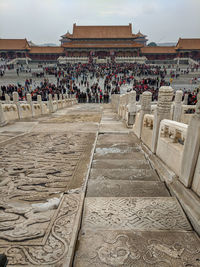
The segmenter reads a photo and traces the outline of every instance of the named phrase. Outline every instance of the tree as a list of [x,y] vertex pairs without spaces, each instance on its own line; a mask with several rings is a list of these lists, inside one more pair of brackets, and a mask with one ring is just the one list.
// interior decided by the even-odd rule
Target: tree
[[147,45],[153,47],[157,46],[158,45],[154,42],[151,42]]

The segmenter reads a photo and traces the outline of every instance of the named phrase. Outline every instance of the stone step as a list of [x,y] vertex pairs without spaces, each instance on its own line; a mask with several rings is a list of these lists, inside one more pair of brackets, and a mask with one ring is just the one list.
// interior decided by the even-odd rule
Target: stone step
[[166,197],[170,196],[170,195],[164,183],[162,182],[147,182],[135,181],[111,180],[107,180],[104,179],[100,180],[89,180],[88,184],[87,193],[86,197]]
[[101,181],[102,179],[107,180],[122,180],[141,181],[159,181],[159,179],[156,173],[153,169],[108,169],[98,169],[92,168],[90,174],[90,179],[96,179],[97,181]]
[[145,157],[143,153],[141,152],[127,152],[129,153],[125,152],[130,149],[129,148],[126,150],[121,150],[117,148],[98,148],[97,147],[96,152],[94,155],[94,159],[124,159],[145,160]]
[[102,149],[106,150],[105,149],[113,151],[113,152],[118,151],[120,153],[126,153],[137,152],[141,152],[141,147],[137,145],[131,145],[131,146],[124,143],[120,143],[122,144],[115,144],[111,145],[105,144],[97,144],[96,146],[96,150],[95,150],[96,152],[100,151],[102,151],[98,149]]
[[172,232],[164,231],[124,231],[121,230],[117,231],[89,231],[81,233],[79,239],[73,267],[86,267],[91,266],[100,267],[113,266],[136,267],[144,267],[153,266],[157,267],[166,266],[176,267],[181,266],[199,266],[200,252],[199,250],[200,244],[199,238],[192,232],[182,232],[176,231]]
[[129,131],[122,122],[117,122],[110,124],[111,123],[107,123],[103,122],[105,123],[101,123],[99,129],[99,130],[101,133],[106,132],[104,133],[109,132],[117,132],[115,133],[121,132],[128,133]]
[[144,231],[151,230],[161,230],[188,231],[192,229],[176,198],[168,197],[162,197],[158,198],[154,197],[145,197],[141,198],[137,197],[86,197],[85,201],[82,225],[83,230],[144,230]]
[[135,135],[131,134],[115,134],[109,133],[111,134],[100,134],[98,137],[98,144],[105,144],[122,143],[131,144],[135,145],[134,144],[139,142],[139,140]]
[[149,164],[146,160],[133,160],[119,159],[121,160],[115,159],[108,159],[110,160],[102,159],[96,159],[98,160],[93,160],[92,167],[92,168],[101,169],[149,169],[151,168]]

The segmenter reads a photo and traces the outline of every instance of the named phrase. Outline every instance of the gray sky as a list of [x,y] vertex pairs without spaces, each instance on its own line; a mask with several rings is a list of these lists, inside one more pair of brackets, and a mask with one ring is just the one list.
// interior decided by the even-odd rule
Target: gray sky
[[127,25],[131,22],[133,27],[133,33],[140,31],[148,36],[149,41],[162,42],[177,42],[179,37],[186,38],[200,38],[200,0],[0,0],[0,38],[26,38],[37,44],[44,43],[52,43],[59,44],[59,40],[61,35],[65,34],[68,30],[72,33],[72,27],[75,22],[79,25]]

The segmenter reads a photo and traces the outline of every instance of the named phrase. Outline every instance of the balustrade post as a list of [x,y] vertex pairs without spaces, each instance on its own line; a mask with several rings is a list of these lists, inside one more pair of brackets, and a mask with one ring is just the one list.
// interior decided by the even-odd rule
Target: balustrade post
[[143,93],[141,97],[141,110],[139,114],[139,118],[138,129],[136,129],[136,132],[135,132],[139,139],[140,138],[141,138],[143,123],[145,113],[146,114],[151,114],[151,107],[152,93],[147,91]]
[[5,115],[3,109],[2,103],[0,100],[0,126],[4,126],[6,123]]
[[157,144],[158,140],[159,129],[161,120],[166,119],[170,119],[170,113],[172,101],[173,91],[172,87],[168,86],[163,86],[159,89],[158,102],[157,107],[155,111],[154,120],[153,130],[152,143],[152,152],[155,153],[156,153]]
[[17,108],[18,112],[18,116],[20,120],[22,116],[21,106],[19,102],[19,97],[18,92],[13,92],[13,104],[15,104]]
[[179,122],[181,121],[182,107],[182,100],[183,92],[181,90],[177,90],[176,93],[175,98],[175,102],[173,116],[173,120]]
[[199,153],[200,145],[200,92],[197,97],[196,111],[192,118],[191,119],[188,127],[187,136],[185,142],[183,153],[182,163],[181,170],[181,175],[180,179],[185,186],[187,187],[191,187],[192,182]]
[[54,112],[53,109],[53,103],[52,94],[49,94],[48,97],[48,103],[49,113],[53,113]]

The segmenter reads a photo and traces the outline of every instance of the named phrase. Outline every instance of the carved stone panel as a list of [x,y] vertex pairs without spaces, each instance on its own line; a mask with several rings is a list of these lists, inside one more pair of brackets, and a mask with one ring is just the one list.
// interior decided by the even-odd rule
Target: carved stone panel
[[125,231],[87,231],[85,234],[84,231],[80,237],[78,249],[75,259],[74,267],[86,267],[90,266],[101,267],[113,266],[140,267],[147,267],[151,266],[156,267],[167,267],[190,266],[197,267],[199,266],[200,252],[200,242],[198,238],[194,233],[188,232],[171,232],[159,231],[155,232]]
[[175,198],[166,197],[154,198],[147,198],[115,197],[116,198],[111,197],[107,198],[101,197],[97,198],[89,197],[85,199],[85,209],[83,223],[82,227],[84,230],[89,229],[97,229],[112,230],[116,229],[129,230],[191,230],[191,227],[186,218],[179,204]]
[[9,266],[62,266],[63,259],[71,256],[71,248],[75,241],[74,231],[77,231],[82,203],[82,187],[84,184],[91,153],[92,146],[94,142],[95,135],[88,133],[32,133],[13,139],[5,145],[1,144],[0,179],[0,253],[5,253],[9,261]]

